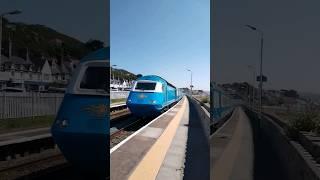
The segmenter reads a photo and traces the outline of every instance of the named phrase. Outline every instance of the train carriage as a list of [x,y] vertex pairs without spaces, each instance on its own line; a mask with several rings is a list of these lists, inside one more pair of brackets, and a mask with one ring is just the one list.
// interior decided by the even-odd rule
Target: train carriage
[[107,173],[109,152],[108,146],[109,142],[109,108],[110,104],[109,99],[109,53],[110,55],[109,48],[103,48],[86,56],[81,60],[72,77],[55,120],[52,126],[51,130],[54,140],[68,161],[72,163],[72,165],[85,174],[90,174],[90,176],[95,177],[105,178]]
[[221,119],[232,110],[235,104],[231,97],[230,97],[220,88],[215,85],[211,85],[211,89],[210,93],[211,98],[210,103],[211,101],[211,114],[212,120],[216,122],[220,120]]
[[149,75],[147,76],[143,76],[138,79],[137,80],[129,94],[127,101],[127,105],[133,115],[134,114],[135,116],[144,117],[157,115],[165,109],[169,107],[180,98],[176,87],[160,77],[155,75]]

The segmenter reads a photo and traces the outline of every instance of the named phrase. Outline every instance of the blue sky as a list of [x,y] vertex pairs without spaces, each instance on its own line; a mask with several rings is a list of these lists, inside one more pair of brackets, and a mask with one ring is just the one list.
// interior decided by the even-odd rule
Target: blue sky
[[152,74],[161,76],[178,87],[185,87],[190,85],[190,73],[185,69],[190,68],[193,72],[193,84],[195,89],[209,90],[210,74],[210,11],[209,0],[134,0],[111,0],[110,9],[111,7],[110,22],[111,64],[115,64],[120,68],[125,69],[136,74],[140,73],[144,75]]
[[21,10],[22,14],[7,17],[10,21],[21,22],[31,24],[42,24],[54,29],[62,33],[78,39],[84,42],[88,41],[90,39],[97,39],[103,41],[107,46],[109,43],[109,11],[108,2],[105,0],[57,0],[51,1],[45,0],[30,0],[26,1],[22,0],[1,0],[0,14],[17,9]]
[[320,15],[319,7],[320,1],[314,0],[307,0],[303,1],[293,0],[263,0],[259,1],[251,0],[216,0],[214,5],[213,29],[213,51],[212,55],[214,64],[214,78],[218,83],[251,81],[253,73],[248,70],[247,65],[256,65],[256,72],[259,72],[259,34],[243,26],[246,24],[251,24],[264,31],[264,40],[263,73],[268,77],[268,81],[264,85],[265,88],[276,89],[294,89],[300,91],[320,93],[319,72],[320,63],[319,59],[320,55],[319,46],[320,38],[319,34],[320,30],[320,23],[318,23]]

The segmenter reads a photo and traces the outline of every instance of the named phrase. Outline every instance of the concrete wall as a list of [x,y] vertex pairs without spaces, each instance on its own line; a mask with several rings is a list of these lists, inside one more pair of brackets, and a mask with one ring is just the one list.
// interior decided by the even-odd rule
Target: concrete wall
[[246,111],[250,118],[255,120],[252,126],[254,131],[258,132],[258,136],[263,136],[272,144],[272,148],[278,157],[277,157],[285,168],[285,173],[290,180],[320,180],[320,173],[319,164],[317,164],[312,157],[299,143],[292,140],[287,137],[285,132],[283,128],[282,128],[268,117],[263,117],[262,120],[258,121],[257,114],[247,110]]

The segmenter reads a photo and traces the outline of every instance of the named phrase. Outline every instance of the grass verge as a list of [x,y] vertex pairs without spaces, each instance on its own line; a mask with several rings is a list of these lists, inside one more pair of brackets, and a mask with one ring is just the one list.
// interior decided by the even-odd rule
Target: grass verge
[[49,115],[45,116],[40,116],[30,117],[18,118],[0,119],[0,133],[4,133],[22,130],[29,129],[44,127],[50,127],[52,124],[54,120],[55,115]]
[[117,103],[121,103],[121,102],[125,103],[126,102],[126,98],[122,98],[120,99],[111,99],[111,104]]

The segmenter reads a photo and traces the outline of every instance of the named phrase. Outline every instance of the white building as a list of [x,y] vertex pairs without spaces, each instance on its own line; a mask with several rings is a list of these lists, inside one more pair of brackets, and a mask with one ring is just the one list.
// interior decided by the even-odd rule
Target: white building
[[111,79],[110,84],[110,89],[113,90],[130,90],[132,87],[134,83],[134,81],[124,80]]
[[0,90],[11,91],[18,91],[22,92],[27,91],[46,91],[50,84],[55,84],[61,86],[66,86],[69,79],[70,79],[72,72],[79,61],[79,60],[72,59],[70,58],[64,61],[59,65],[57,60],[54,58],[47,58],[43,57],[35,61],[31,61],[28,57],[25,59],[15,56],[11,56],[10,60],[8,57],[2,55],[1,65],[0,72]]

